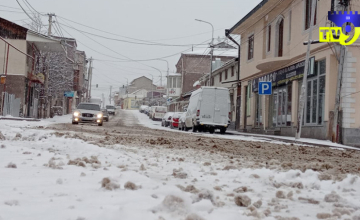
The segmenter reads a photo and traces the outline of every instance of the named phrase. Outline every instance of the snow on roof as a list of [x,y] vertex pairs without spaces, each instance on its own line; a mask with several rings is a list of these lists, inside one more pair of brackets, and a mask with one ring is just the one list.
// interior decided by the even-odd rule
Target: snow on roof
[[[219,48],[214,48],[213,55],[216,56],[233,57],[238,57],[238,51],[237,49]],[[206,56],[206,55],[210,56],[210,53],[211,49],[209,48],[203,48],[205,49],[200,49],[193,51],[183,53],[183,54],[190,55],[201,55]]]
[[193,87],[195,87],[201,84],[199,80],[197,81],[193,84]]
[[181,76],[181,74],[179,73],[169,73],[168,77],[169,76]]

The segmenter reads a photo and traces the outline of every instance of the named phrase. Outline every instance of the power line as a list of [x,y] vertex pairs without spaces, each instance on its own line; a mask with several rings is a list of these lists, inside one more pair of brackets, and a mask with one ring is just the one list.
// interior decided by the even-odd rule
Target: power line
[[[211,32],[205,32],[197,34],[180,37],[173,38],[169,39],[165,39],[151,40],[145,40],[129,37],[113,33],[99,29],[86,25],[71,20],[60,16],[57,17],[59,17],[70,22],[72,22],[79,25],[95,30],[105,33],[110,34],[112,35],[121,37],[133,40],[135,40],[143,42],[154,43],[158,43],[155,41],[161,41],[170,40],[186,38],[194,36],[202,35]],[[215,31],[221,30],[221,27],[220,29],[216,29]]]
[[45,16],[45,14],[40,13],[33,7],[32,6],[27,0],[22,0],[25,1],[34,11],[43,16]]
[[18,0],[16,0],[18,4],[26,15],[34,22],[37,24],[39,23],[33,19],[24,9],[21,5]]
[[[114,58],[120,60],[124,62],[136,62],[141,64],[145,66],[152,67],[146,64],[141,63],[141,62],[146,61],[162,59],[174,56],[180,54],[178,53],[171,55],[163,57],[151,59],[138,60],[134,60],[113,50],[106,46],[102,44],[91,38],[85,34],[79,31],[82,34],[86,37],[98,44],[115,53],[119,55],[128,59],[129,60],[127,60],[120,58]],[[181,51],[180,53],[190,50],[191,49],[186,49],[188,50]],[[203,41],[202,43],[204,43]]]
[[[152,46],[162,46],[179,47],[189,47],[193,45],[194,44],[178,45],[174,44],[170,44],[152,43],[147,43],[135,42],[124,40],[112,38],[107,37],[81,30],[78,29],[64,24],[63,23],[59,23],[67,27],[78,31],[84,33],[94,36],[102,38],[109,40],[121,42],[133,44],[143,45]],[[201,44],[196,44],[199,45],[203,45]]]

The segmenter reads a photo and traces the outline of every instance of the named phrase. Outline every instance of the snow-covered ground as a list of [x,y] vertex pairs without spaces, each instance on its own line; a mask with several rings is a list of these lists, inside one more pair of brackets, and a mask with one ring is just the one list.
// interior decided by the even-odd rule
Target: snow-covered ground
[[[283,141],[295,141],[294,137],[279,136],[267,135],[255,134],[243,133],[234,131],[230,131],[227,135],[214,134],[204,133],[196,133],[196,135],[204,136],[209,137],[219,137],[227,139],[240,140],[249,141],[264,142],[268,142],[282,144],[287,144],[288,142]],[[139,119],[140,123],[144,126],[154,129],[164,130],[178,132],[183,132],[176,129],[171,129],[168,127],[161,127],[161,121],[153,121],[148,118],[148,116],[138,111],[132,110],[134,111],[129,111],[135,116]],[[329,146],[335,148],[349,149],[356,150],[360,150],[359,148],[344,145],[336,143],[326,140],[321,140],[305,138],[302,138],[296,141],[300,143],[304,143],[306,145],[316,145]],[[275,138],[275,140],[270,138]]]
[[[195,149],[181,150],[174,148],[153,147],[114,145],[101,148],[94,144],[85,142],[72,133],[64,135],[54,131],[34,128],[37,126],[47,126],[55,123],[70,122],[70,115],[38,122],[0,121],[0,158],[0,220],[44,219],[61,220],[66,219],[75,220],[122,219],[187,220],[252,219],[256,218],[269,219],[313,219],[323,219],[327,217],[334,219],[360,219],[360,180],[357,176],[349,175],[342,180],[332,180],[331,176],[321,175],[311,170],[304,172],[293,170],[285,172],[264,168],[238,168],[241,162],[209,152],[202,152]],[[139,115],[140,122],[158,129],[162,129],[157,122],[147,121]],[[133,124],[134,120],[129,118],[128,124]],[[277,162],[269,160],[269,165]],[[258,161],[259,165],[266,161]]]

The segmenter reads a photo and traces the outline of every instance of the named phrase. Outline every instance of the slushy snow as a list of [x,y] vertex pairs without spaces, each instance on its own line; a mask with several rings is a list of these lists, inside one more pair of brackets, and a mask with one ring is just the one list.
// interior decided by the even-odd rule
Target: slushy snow
[[[57,135],[55,131],[43,128],[53,123],[70,122],[70,115],[39,122],[1,121],[0,130],[4,137],[1,141],[0,156],[0,220],[34,220],[45,219],[60,220],[137,219],[195,220],[244,219],[323,219],[329,217],[335,219],[358,219],[360,215],[360,180],[358,176],[350,175],[340,181],[334,181],[325,177],[319,177],[320,173],[310,170],[303,172],[296,170],[281,172],[264,168],[260,169],[243,168],[239,169],[225,168],[228,161],[215,153],[210,156],[206,154],[202,155],[192,150],[167,149],[155,146],[151,147],[115,145],[102,147],[75,138],[70,131],[65,135]],[[9,164],[15,164],[17,168],[8,168]]]

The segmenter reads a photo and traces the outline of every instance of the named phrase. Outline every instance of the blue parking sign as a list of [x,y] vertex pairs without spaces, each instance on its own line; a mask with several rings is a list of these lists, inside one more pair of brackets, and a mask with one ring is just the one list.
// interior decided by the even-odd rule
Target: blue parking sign
[[272,82],[259,82],[258,91],[260,96],[261,95],[271,95],[272,93]]

